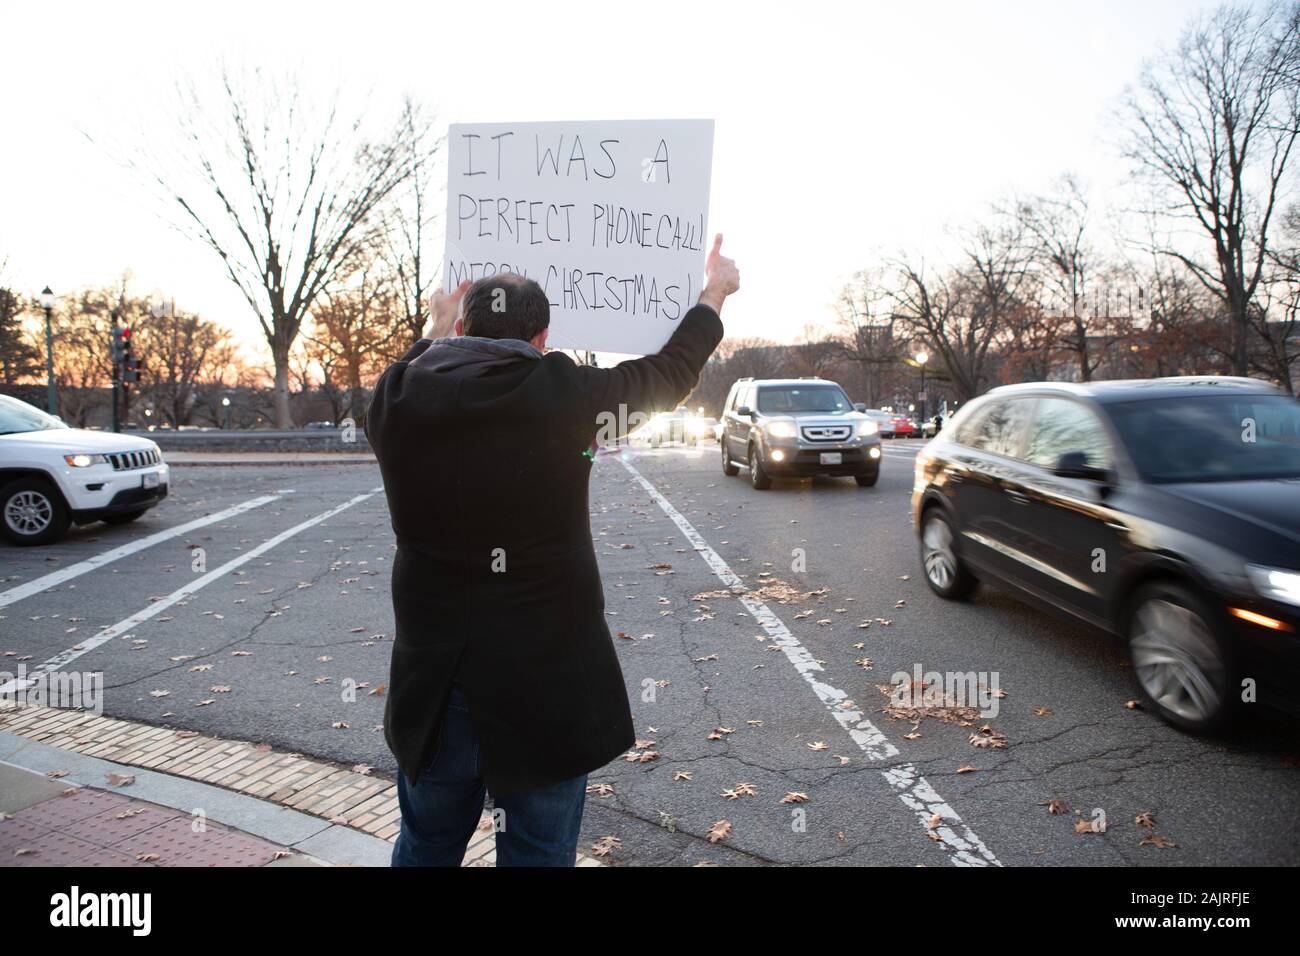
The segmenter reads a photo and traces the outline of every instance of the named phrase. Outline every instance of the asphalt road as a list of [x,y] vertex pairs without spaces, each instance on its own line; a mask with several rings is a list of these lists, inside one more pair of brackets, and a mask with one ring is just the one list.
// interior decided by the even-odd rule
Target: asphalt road
[[[1121,648],[985,587],[966,605],[934,598],[921,579],[907,510],[915,442],[888,443],[880,484],[863,490],[850,480],[787,481],[761,493],[720,472],[717,448],[637,450],[598,459],[592,478],[592,527],[604,574],[609,622],[621,659],[645,760],[619,760],[593,774],[582,842],[618,837],[610,862],[618,864],[1165,865],[1300,864],[1300,743],[1293,728],[1274,717],[1250,714],[1228,737],[1189,738],[1125,703],[1136,696]],[[374,465],[177,467],[168,501],[129,527],[82,527],[51,548],[0,551],[0,671],[59,659],[61,669],[104,672],[106,714],[257,742],[392,774],[396,769],[379,732],[393,627],[388,591],[392,536]],[[890,676],[919,667],[926,672],[974,672],[1003,691],[996,716],[963,721],[951,711],[910,720],[884,711]],[[1104,816],[1105,832],[1076,830]]]

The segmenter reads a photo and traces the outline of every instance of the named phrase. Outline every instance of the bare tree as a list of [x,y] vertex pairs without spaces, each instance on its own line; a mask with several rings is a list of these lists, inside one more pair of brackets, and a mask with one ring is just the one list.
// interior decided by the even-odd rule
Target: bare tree
[[1022,289],[1030,273],[1030,259],[1020,222],[1008,217],[998,217],[992,224],[978,224],[964,237],[964,266],[945,274],[934,274],[921,265],[900,264],[898,286],[891,294],[895,313],[912,338],[939,357],[959,400],[963,402],[981,393],[989,383],[992,371],[991,350],[1007,334],[1009,322],[1023,307]]
[[193,86],[185,91],[181,119],[189,178],[156,172],[156,181],[180,208],[182,224],[221,259],[229,279],[238,287],[259,320],[273,359],[276,426],[290,428],[290,354],[309,310],[343,265],[380,230],[380,208],[412,174],[412,158],[400,124],[376,141],[366,138],[361,117],[342,119],[337,96],[320,112],[307,105],[293,80],[278,84],[258,70],[244,83],[223,70],[220,84],[224,97],[220,108],[206,101]]
[[174,427],[189,424],[198,399],[198,386],[217,377],[230,362],[234,346],[228,329],[194,314],[179,312],[169,307],[162,310],[153,310],[147,319],[133,331],[133,352],[146,363],[146,370],[139,385],[140,394],[145,395],[161,421]]
[[1300,203],[1292,206],[1284,220],[1284,241],[1269,252],[1271,273],[1265,285],[1264,302],[1252,315],[1252,322],[1262,349],[1260,366],[1290,393],[1295,394],[1295,366],[1300,360]]
[[398,301],[400,294],[395,277],[385,274],[381,263],[373,259],[358,259],[355,270],[340,285],[323,293],[312,311],[310,329],[304,333],[306,358],[316,363],[323,375],[322,387],[330,397],[336,422],[345,416],[360,419],[365,386],[377,380],[390,358],[385,343],[398,341],[403,352],[410,346],[404,335],[404,321]]
[[1131,91],[1126,106],[1130,129],[1129,159],[1164,187],[1171,200],[1171,212],[1196,222],[1213,244],[1213,263],[1171,244],[1160,251],[1177,259],[1223,303],[1231,327],[1233,368],[1240,376],[1249,373],[1249,338],[1252,304],[1264,275],[1270,225],[1300,127],[1300,3],[1289,0],[1262,7],[1229,4],[1194,22],[1177,47],[1146,67],[1136,91]]
[[[1098,331],[1090,320],[1097,312],[1089,307],[1088,295],[1097,266],[1097,254],[1090,237],[1089,201],[1079,181],[1073,175],[1067,174],[1060,179],[1056,192],[1017,203],[1015,213],[1026,231],[1046,296],[1045,313],[1022,309],[1016,331],[1021,345],[1032,345],[1037,355],[1049,340],[1054,349],[1074,354],[1080,381],[1090,381],[1102,358],[1091,354],[1091,336]],[[1033,328],[1034,320],[1042,320],[1043,328]]]
[[393,277],[401,314],[399,333],[386,350],[390,361],[395,361],[420,337],[427,321],[427,301],[438,279],[438,259],[431,262],[425,256],[425,243],[437,212],[432,181],[433,161],[441,142],[433,134],[433,124],[422,108],[407,97],[398,124],[398,138],[410,167],[410,176],[387,207],[382,254]]

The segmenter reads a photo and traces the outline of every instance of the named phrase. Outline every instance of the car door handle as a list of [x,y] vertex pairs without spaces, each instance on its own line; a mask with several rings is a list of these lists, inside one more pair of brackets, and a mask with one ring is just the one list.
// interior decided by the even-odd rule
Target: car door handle
[[1012,501],[1018,504],[1028,504],[1031,500],[1029,496],[1021,492],[1011,489],[1006,489],[1005,493]]
[[1108,528],[1123,533],[1129,532],[1129,527],[1124,523],[1107,521],[1104,525]]

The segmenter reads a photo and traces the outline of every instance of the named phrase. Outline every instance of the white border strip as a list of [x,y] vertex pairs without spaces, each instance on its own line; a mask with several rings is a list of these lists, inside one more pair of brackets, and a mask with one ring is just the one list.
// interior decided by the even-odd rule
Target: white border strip
[[[840,705],[849,695],[816,677],[824,669],[764,602],[753,596],[743,582],[708,544],[684,516],[628,461],[620,455],[618,460],[676,525],[714,573],[735,595],[775,643],[862,752],[872,761],[883,761],[899,756],[899,751],[859,708],[843,709]],[[901,764],[882,771],[885,780],[908,808],[914,811],[923,828],[941,838],[941,846],[952,853],[950,860],[957,866],[1001,866],[1000,862],[911,764]],[[932,829],[928,823],[937,813],[943,821]]]
[[9,605],[142,550],[210,524],[231,518],[279,499],[281,495],[271,494],[252,499],[219,512],[170,528],[131,542],[88,559],[50,573],[25,584],[19,585],[0,593],[0,608]]
[[[341,504],[288,529],[195,580],[118,623],[107,627],[94,636],[51,658],[30,671],[24,683],[30,687],[37,675],[54,671],[116,637],[125,633],[181,600],[198,591],[297,534],[326,520],[377,494],[382,488],[358,495]],[[20,684],[16,679],[0,688],[0,695],[13,693]]]

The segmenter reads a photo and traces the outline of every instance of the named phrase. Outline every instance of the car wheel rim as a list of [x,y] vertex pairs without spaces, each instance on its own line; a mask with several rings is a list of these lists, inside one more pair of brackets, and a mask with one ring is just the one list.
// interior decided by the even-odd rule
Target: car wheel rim
[[8,499],[5,505],[5,520],[8,527],[17,534],[28,536],[39,534],[49,527],[53,519],[53,505],[48,497],[36,491],[20,491]]
[[1204,721],[1218,711],[1222,702],[1220,688],[1224,672],[1224,665],[1210,630],[1200,616],[1190,609],[1163,599],[1153,599],[1144,603],[1135,613],[1131,646],[1132,662],[1141,686],[1156,703],[1182,718],[1193,721]]
[[922,538],[924,549],[923,563],[928,578],[933,585],[941,589],[947,589],[956,575],[956,560],[952,545],[952,534],[946,522],[938,518],[932,518],[926,524]]

